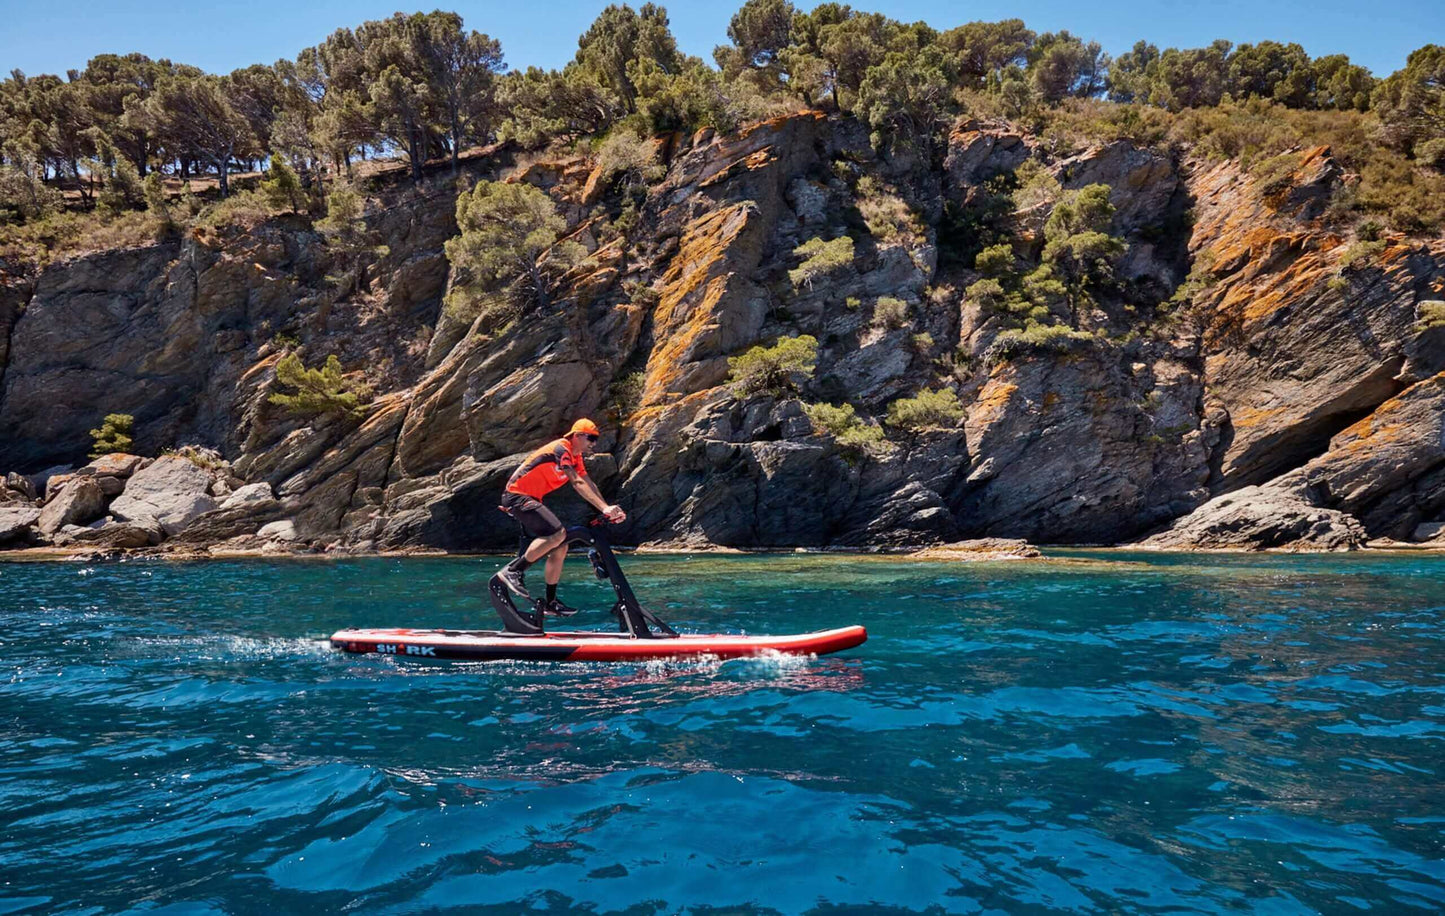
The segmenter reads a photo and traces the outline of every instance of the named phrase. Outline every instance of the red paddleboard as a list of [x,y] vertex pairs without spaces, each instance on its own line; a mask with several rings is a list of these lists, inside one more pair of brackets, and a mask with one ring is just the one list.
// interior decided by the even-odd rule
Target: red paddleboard
[[705,656],[723,659],[772,654],[799,655],[820,655],[845,650],[862,644],[868,636],[863,626],[851,626],[830,630],[785,636],[695,635],[648,639],[597,632],[551,632],[538,636],[516,635],[498,631],[395,629],[343,629],[330,636],[332,646],[349,652],[425,658],[474,660],[511,659],[557,661],[630,661]]

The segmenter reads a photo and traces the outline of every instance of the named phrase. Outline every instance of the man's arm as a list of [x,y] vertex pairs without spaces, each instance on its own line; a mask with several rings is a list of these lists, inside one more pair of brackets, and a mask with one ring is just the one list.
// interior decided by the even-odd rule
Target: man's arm
[[574,468],[566,467],[562,471],[569,479],[572,485],[579,495],[606,516],[610,521],[617,522],[625,521],[626,513],[619,507],[608,503],[590,479],[577,473]]

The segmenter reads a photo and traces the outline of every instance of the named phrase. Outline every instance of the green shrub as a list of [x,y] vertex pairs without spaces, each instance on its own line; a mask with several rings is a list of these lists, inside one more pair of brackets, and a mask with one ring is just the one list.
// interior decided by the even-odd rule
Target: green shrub
[[1385,248],[1387,243],[1383,240],[1374,241],[1360,241],[1349,246],[1343,253],[1340,260],[1340,270],[1345,271],[1355,271],[1367,268]]
[[840,447],[848,451],[859,453],[876,454],[887,450],[889,445],[886,441],[883,429],[879,426],[869,424],[857,415],[853,405],[846,403],[838,406],[826,404],[808,404],[803,407],[814,427],[833,436]]
[[955,392],[950,388],[921,390],[915,397],[896,400],[889,405],[886,422],[891,426],[914,431],[926,429],[954,427],[964,415],[964,410]]
[[118,156],[110,167],[98,170],[105,174],[104,184],[96,198],[96,213],[103,218],[111,218],[122,213],[139,208],[144,203],[145,195],[143,183],[135,166],[129,160]]
[[298,350],[301,346],[301,342],[299,338],[294,335],[283,332],[276,332],[270,339],[270,343],[273,350],[282,351]]
[[641,402],[646,380],[646,373],[640,370],[616,376],[610,387],[611,403],[619,419],[626,418],[636,411]]
[[816,368],[817,340],[808,334],[793,338],[782,338],[771,347],[756,346],[741,355],[729,358],[730,378],[738,395],[742,397],[764,393],[777,394],[798,389],[799,381],[811,378]]
[[976,257],[974,269],[985,278],[1000,278],[1009,276],[1014,273],[1016,260],[1012,246],[1008,244],[998,244],[984,248]]
[[290,352],[276,364],[276,378],[279,383],[295,391],[291,394],[279,392],[271,394],[267,400],[295,416],[314,416],[328,414],[359,416],[365,412],[363,404],[370,396],[371,392],[366,386],[352,384],[344,376],[341,364],[335,355],[329,356],[324,366],[317,369],[307,369],[298,354]]
[[855,311],[861,307],[861,299],[854,296],[850,296],[845,299],[845,307],[850,310]]
[[924,332],[912,336],[911,342],[915,350],[925,354],[933,349],[935,342],[930,333]]
[[657,161],[657,146],[630,130],[620,128],[611,132],[597,150],[597,164],[600,182],[607,185],[619,179],[624,186],[638,186],[660,179],[666,170]]
[[1006,291],[998,280],[990,278],[977,281],[969,286],[965,292],[966,300],[987,312],[998,311],[1004,307],[1007,297]]
[[93,213],[78,213],[62,211],[21,225],[0,226],[0,258],[41,268],[59,259],[89,252],[150,245],[169,232],[169,224],[150,212],[126,211],[104,220]]
[[1382,143],[1378,119],[1372,114],[1350,111],[1292,109],[1257,98],[1242,102],[1225,102],[1217,106],[1192,108],[1174,115],[1169,137],[1176,142],[1189,145],[1195,154],[1215,159],[1236,159],[1248,169],[1256,162],[1310,146],[1328,146],[1341,167],[1360,176],[1357,184],[1337,192],[1328,214],[1334,220],[1352,220],[1362,215],[1385,217],[1394,228],[1408,232],[1430,231],[1445,223],[1445,175],[1419,168],[1398,149]]
[[270,207],[280,210],[300,211],[304,202],[304,192],[299,178],[294,170],[280,157],[273,155],[270,160],[270,166],[266,179],[261,182],[260,191]]
[[1012,195],[1014,206],[1017,210],[1027,210],[1038,206],[1050,204],[1059,199],[1063,189],[1059,182],[1048,169],[1037,160],[1029,158],[1014,171],[1017,186]]
[[1426,300],[1419,303],[1417,313],[1418,317],[1417,324],[1423,330],[1438,328],[1445,328],[1445,301],[1439,300]]
[[1265,196],[1273,196],[1286,190],[1291,186],[1294,174],[1300,166],[1300,154],[1293,152],[1288,152],[1260,160],[1253,164],[1249,170],[1259,192]]
[[20,223],[42,219],[60,211],[64,202],[61,192],[48,186],[31,172],[3,164],[0,168],[0,226],[10,222]]
[[866,176],[859,180],[856,188],[858,209],[869,229],[871,235],[880,242],[911,241],[921,236],[923,231],[921,222],[909,206],[896,194],[886,189],[876,179]]
[[1082,344],[1096,340],[1094,335],[1062,325],[1041,323],[1030,320],[1023,329],[1015,329],[1000,333],[989,348],[986,359],[990,365],[1032,352],[1070,352]]
[[201,212],[196,221],[198,225],[215,229],[232,226],[252,228],[274,215],[278,210],[261,190],[249,189],[234,192],[228,197],[206,207]]
[[1445,137],[1438,137],[1423,142],[1415,148],[1416,159],[1420,163],[1435,170],[1445,172]]
[[1195,296],[1213,287],[1218,280],[1213,273],[1214,257],[1205,251],[1194,262],[1184,282],[1177,287],[1169,300],[1160,305],[1167,309],[1190,305]]
[[134,420],[133,415],[119,414],[107,414],[100,428],[89,430],[94,442],[89,457],[96,458],[115,452],[130,452],[133,447],[132,435]]
[[907,321],[909,308],[907,302],[894,297],[881,297],[876,300],[873,315],[873,322],[876,326],[892,330],[903,327]]
[[788,272],[789,278],[795,289],[806,286],[811,292],[814,283],[852,264],[854,255],[854,243],[851,237],[843,236],[828,242],[817,236],[794,249],[793,254],[804,259],[798,267]]

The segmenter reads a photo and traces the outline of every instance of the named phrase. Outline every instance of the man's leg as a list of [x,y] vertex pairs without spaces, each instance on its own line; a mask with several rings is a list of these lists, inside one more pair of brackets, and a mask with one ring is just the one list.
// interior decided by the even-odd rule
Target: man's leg
[[[556,553],[565,538],[565,531],[560,530],[551,536],[534,538],[522,556],[529,565],[536,563],[546,554],[548,560],[546,576],[549,582],[555,581],[552,572],[552,555]],[[561,555],[565,557],[566,552],[564,548]],[[556,576],[560,576],[560,565]]]
[[[559,581],[562,574],[566,557],[568,552],[567,545],[563,543],[552,549],[547,555],[544,577],[546,583],[549,587],[549,593],[554,590]],[[548,598],[553,597],[550,593]]]
[[565,556],[566,531],[555,515],[537,500],[530,499],[513,508],[513,515],[534,538],[523,555],[512,560],[499,574],[501,581],[516,595],[531,600],[523,579],[526,569],[545,555],[549,556],[547,574],[551,576],[551,553],[560,548]]
[[564,543],[548,554],[544,576],[546,584],[545,598],[543,602],[544,612],[553,616],[569,616],[576,613],[576,609],[566,605],[557,598],[557,586],[564,568],[565,561],[568,551],[568,545]]

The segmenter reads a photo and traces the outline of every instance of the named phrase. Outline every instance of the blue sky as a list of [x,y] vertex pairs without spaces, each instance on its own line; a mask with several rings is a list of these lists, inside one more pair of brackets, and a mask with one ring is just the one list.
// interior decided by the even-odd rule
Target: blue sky
[[[461,13],[467,25],[501,40],[509,66],[560,66],[573,55],[576,38],[606,3],[575,0],[472,0],[407,7],[394,0],[252,0],[246,3],[157,3],[153,0],[83,0],[54,7],[31,0],[0,0],[0,74],[17,67],[32,75],[81,67],[96,53],[137,51],[222,72],[253,63],[293,57],[301,48],[318,42],[335,29],[404,10],[446,8]],[[1380,6],[1358,0],[1232,0],[1203,4],[1181,0],[1132,0],[1092,6],[1055,0],[985,0],[968,4],[938,0],[854,0],[854,8],[879,11],[906,22],[921,19],[940,29],[969,21],[1019,17],[1037,31],[1065,29],[1100,42],[1111,53],[1123,52],[1141,37],[1161,46],[1198,46],[1220,36],[1239,43],[1269,38],[1300,43],[1312,56],[1344,52],[1382,77],[1402,66],[1409,51],[1424,44],[1445,41],[1445,23],[1440,0],[1396,0]],[[665,4],[683,50],[711,60],[711,47],[726,40],[727,21],[742,0],[708,3],[679,0]]]

